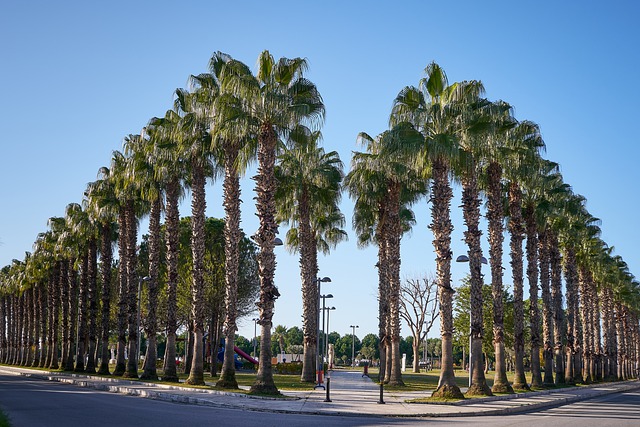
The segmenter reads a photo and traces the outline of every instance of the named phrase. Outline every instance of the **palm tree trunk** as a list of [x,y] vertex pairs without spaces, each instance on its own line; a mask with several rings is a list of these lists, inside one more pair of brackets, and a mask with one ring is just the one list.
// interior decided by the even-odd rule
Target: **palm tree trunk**
[[271,362],[271,330],[274,305],[275,301],[280,295],[274,283],[274,276],[276,264],[274,252],[274,240],[278,225],[275,220],[275,196],[276,183],[274,177],[274,171],[276,152],[277,136],[271,124],[266,123],[261,127],[258,139],[258,173],[255,178],[257,198],[257,212],[260,222],[260,226],[256,236],[256,241],[261,249],[258,255],[258,261],[260,276],[260,294],[258,303],[261,331],[261,350],[257,378],[251,389],[251,393],[272,394],[280,394],[273,380],[273,374]]
[[228,142],[225,147],[225,176],[223,186],[223,201],[225,213],[225,285],[226,293],[225,298],[226,314],[224,330],[225,336],[225,349],[221,377],[217,383],[219,387],[237,389],[238,385],[235,375],[235,362],[234,357],[235,335],[237,328],[237,315],[239,252],[241,211],[240,206],[240,188],[239,177],[236,166],[238,150]]
[[503,219],[502,186],[501,182],[502,174],[502,168],[498,163],[492,162],[488,167],[487,173],[489,182],[488,195],[488,208],[487,215],[488,219],[489,249],[492,284],[493,325],[495,360],[495,374],[492,392],[507,393],[513,393],[513,390],[507,379],[506,369],[504,335],[504,308],[503,301],[504,297],[502,263],[503,251],[502,247],[504,239],[503,232]]
[[[40,359],[40,327],[42,320],[40,308],[40,293],[42,288],[41,284],[37,284],[32,289],[33,293],[32,297],[33,335],[33,353],[30,366],[33,367],[37,367]],[[4,324],[0,326],[0,360],[2,360],[2,341],[4,328]],[[4,322],[2,307],[2,301],[0,301],[0,322]]]
[[462,398],[463,396],[455,381],[453,361],[453,296],[454,292],[451,286],[451,235],[453,228],[450,216],[450,205],[453,195],[448,176],[448,167],[444,161],[433,161],[433,175],[431,193],[432,211],[431,209],[432,221],[430,227],[434,237],[433,243],[436,254],[436,272],[438,288],[438,299],[440,303],[440,321],[442,348],[442,366],[437,389],[433,392],[433,396],[448,398]]
[[160,223],[162,207],[162,198],[158,197],[152,202],[151,207],[149,225],[149,277],[147,282],[148,290],[148,306],[147,321],[145,324],[145,332],[147,339],[147,346],[144,363],[144,368],[140,379],[146,379],[157,380],[158,378],[156,363],[157,357],[157,312],[156,308],[158,301],[158,285],[160,262],[160,248],[161,242],[160,227]]
[[575,311],[574,311],[576,296],[576,289],[577,277],[575,251],[572,247],[567,247],[565,252],[564,263],[566,294],[566,300],[567,304],[566,311],[566,322],[567,328],[566,339],[565,362],[565,377],[568,384],[575,384],[575,358],[576,332]]
[[555,384],[557,385],[566,383],[565,375],[564,358],[563,339],[566,334],[563,305],[562,284],[561,272],[562,270],[562,262],[559,247],[558,237],[556,231],[551,231],[549,235],[550,249],[551,290],[551,294],[553,309],[553,329],[555,364]]
[[400,333],[401,326],[400,323],[400,240],[402,232],[400,225],[400,219],[399,215],[400,207],[400,185],[394,181],[388,184],[388,203],[389,209],[388,224],[389,238],[387,239],[389,263],[388,267],[389,299],[390,317],[392,360],[389,384],[395,386],[400,386],[404,385],[402,378],[402,358],[399,347],[401,338]]
[[101,350],[100,365],[97,373],[104,375],[110,374],[109,367],[109,362],[110,358],[109,349],[110,323],[111,291],[112,258],[111,235],[112,231],[110,222],[104,222],[101,227],[101,272],[100,270],[102,284],[101,291]]
[[[193,259],[192,275],[193,279],[192,290],[192,312],[194,328],[194,336],[193,359],[189,377],[186,382],[193,385],[204,385],[204,368],[203,341],[205,324],[204,305],[204,274],[205,232],[205,212],[206,208],[205,191],[205,179],[204,170],[196,158],[192,163],[192,235],[191,239]],[[233,350],[235,331],[232,326],[233,334],[231,338],[231,350]],[[227,307],[228,312],[236,307]]]
[[491,391],[486,382],[483,363],[482,339],[484,334],[483,325],[483,303],[482,288],[483,282],[481,272],[481,259],[482,255],[480,238],[482,233],[479,228],[480,208],[480,202],[477,183],[477,178],[473,172],[463,179],[462,204],[464,221],[468,229],[464,233],[466,242],[468,246],[468,251],[470,274],[471,328],[471,364],[470,368],[471,384],[466,394],[470,396],[479,395],[492,395]]
[[96,238],[92,236],[89,240],[88,245],[88,254],[89,258],[88,269],[88,287],[87,291],[89,324],[88,327],[88,356],[85,371],[91,373],[95,373],[96,367],[97,326],[97,245]]
[[[62,307],[62,317],[61,321],[62,333],[62,346],[61,363],[64,370],[73,371],[73,356],[68,356],[73,353],[73,339],[70,332],[70,324],[75,324],[75,319],[71,316],[72,308],[74,304],[73,298],[70,293],[72,274],[69,270],[74,271],[73,261],[69,260],[64,260],[61,265],[60,276],[60,286],[59,291],[60,303]],[[68,362],[71,358],[71,363]]]
[[119,277],[117,312],[117,347],[116,364],[113,375],[118,376],[122,376],[126,370],[125,354],[126,342],[127,314],[127,299],[128,291],[126,262],[127,258],[127,245],[126,240],[127,222],[126,209],[123,203],[120,209],[118,218],[119,234],[118,241],[119,263],[118,279]]
[[298,227],[300,246],[300,270],[302,285],[303,315],[304,352],[303,359],[303,367],[301,377],[301,381],[306,382],[314,382],[315,377],[314,373],[318,349],[316,348],[317,344],[317,335],[319,330],[318,323],[318,300],[317,283],[315,279],[317,272],[315,269],[313,261],[314,241],[311,231],[309,200],[308,192],[305,187],[301,192],[298,198],[298,209],[299,223]]
[[511,182],[509,188],[509,207],[510,219],[509,223],[510,243],[510,254],[514,291],[514,336],[515,370],[514,379],[512,387],[517,390],[529,390],[524,369],[524,307],[523,284],[523,250],[522,245],[524,237],[524,231],[522,211],[522,193],[520,188],[516,182]]
[[[42,368],[46,366],[46,361],[48,353],[48,333],[50,326],[48,312],[48,296],[47,287],[51,279],[46,280],[40,284],[38,307],[39,306],[41,324],[40,322],[40,330],[41,348],[37,365],[38,367]],[[5,315],[7,313],[5,308]]]
[[49,348],[50,355],[49,359],[48,368],[54,370],[58,369],[59,365],[58,353],[59,337],[59,328],[60,324],[59,322],[61,298],[61,294],[60,290],[62,286],[62,278],[60,273],[62,269],[63,262],[58,262],[58,268],[54,272],[56,277],[51,290],[51,320],[50,322],[51,336]]
[[162,381],[171,382],[178,382],[176,363],[176,339],[177,321],[176,317],[177,307],[178,255],[179,257],[179,216],[178,205],[180,190],[180,184],[178,179],[173,179],[168,183],[166,194],[166,228],[167,250],[166,254],[167,270],[167,318],[166,329],[167,337]]
[[378,243],[378,264],[377,262],[379,280],[378,287],[379,317],[379,351],[380,357],[378,382],[383,383],[388,374],[387,369],[387,350],[389,339],[387,332],[387,320],[389,316],[387,276],[387,267],[386,246],[384,243],[384,233],[382,230],[384,222],[384,208],[380,206],[379,213],[379,223],[376,231],[376,235]]
[[138,343],[139,337],[137,323],[137,291],[139,283],[136,270],[137,222],[135,211],[135,202],[132,200],[127,200],[126,205],[126,243],[127,247],[126,266],[126,277],[127,287],[126,302],[128,338],[128,360],[124,377],[129,378],[138,378]]
[[529,297],[530,304],[529,308],[530,316],[531,354],[531,366],[532,376],[531,387],[543,387],[541,372],[540,357],[540,316],[538,304],[538,250],[537,227],[534,207],[530,204],[526,204],[524,211],[526,226],[527,241],[526,245],[527,259],[527,276],[530,290]]
[[[76,362],[74,371],[79,372],[85,372],[85,366],[84,362],[85,354],[85,336],[87,333],[87,299],[88,277],[88,268],[89,260],[87,251],[85,251],[82,257],[81,275],[78,300],[78,307],[79,315],[73,317],[79,319],[78,328],[78,340],[77,347]],[[70,355],[73,354],[73,346],[70,344]],[[72,368],[73,366],[73,358],[71,355],[70,360]]]
[[589,317],[590,306],[588,296],[588,288],[589,274],[586,268],[581,264],[579,271],[579,281],[580,315],[582,326],[582,350],[583,354],[582,361],[582,372],[583,382],[588,384],[592,382],[593,380],[590,369],[591,359],[591,352],[590,331],[591,323]]
[[543,305],[543,327],[544,347],[543,351],[544,365],[545,370],[544,375],[543,384],[549,386],[554,384],[553,371],[553,308],[550,289],[550,269],[549,240],[547,230],[543,230],[539,235],[540,271],[540,276],[541,290]]

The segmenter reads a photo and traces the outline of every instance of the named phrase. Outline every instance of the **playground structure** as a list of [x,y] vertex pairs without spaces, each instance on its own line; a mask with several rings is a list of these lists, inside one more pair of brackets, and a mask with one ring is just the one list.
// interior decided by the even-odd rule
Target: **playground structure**
[[[244,364],[238,359],[238,355],[239,356],[251,363],[258,366],[258,361],[242,350],[236,346],[234,346],[234,362],[236,370],[241,369]],[[225,349],[224,346],[224,341],[222,341],[220,350],[217,356],[218,361],[223,362]]]

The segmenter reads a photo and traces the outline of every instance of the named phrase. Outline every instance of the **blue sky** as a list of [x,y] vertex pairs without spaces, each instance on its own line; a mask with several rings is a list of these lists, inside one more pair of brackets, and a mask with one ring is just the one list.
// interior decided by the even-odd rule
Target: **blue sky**
[[[474,79],[483,81],[489,99],[502,99],[514,105],[517,119],[538,122],[547,145],[547,158],[559,162],[566,182],[587,198],[590,212],[602,220],[603,239],[628,262],[632,273],[640,271],[637,187],[640,141],[634,125],[640,116],[638,79],[640,30],[640,8],[635,1],[537,1],[525,2],[503,1],[384,1],[262,2],[158,1],[60,2],[4,1],[0,6],[0,78],[4,96],[0,108],[0,201],[0,267],[22,258],[51,216],[62,216],[67,203],[80,201],[87,183],[95,179],[98,168],[109,164],[112,150],[120,149],[123,136],[140,131],[150,117],[163,115],[172,104],[172,91],[187,84],[188,75],[204,72],[212,52],[221,50],[253,67],[260,52],[267,48],[277,57],[306,57],[311,67],[307,76],[317,84],[326,104],[327,116],[323,130],[325,150],[338,150],[347,170],[359,131],[375,135],[385,130],[393,97],[406,85],[416,84],[426,64],[435,60],[445,69],[451,82]],[[358,336],[377,331],[377,281],[375,248],[358,250],[354,233],[348,228],[350,240],[320,260],[320,274],[334,280],[322,289],[336,296],[331,303],[337,308],[331,315],[331,329],[346,335],[351,324],[359,324]],[[402,274],[407,277],[434,272],[429,206],[423,201],[415,206],[418,222],[411,235],[402,239]],[[300,327],[301,300],[297,257],[279,248],[276,281],[282,295],[277,302],[274,323]],[[243,181],[243,227],[249,234],[257,229],[251,180]],[[457,191],[453,206],[454,223],[453,250],[457,254],[466,252],[462,239],[463,228]],[[222,217],[220,182],[208,186],[208,215]],[[350,224],[353,206],[346,196],[341,208]],[[239,332],[250,338],[253,334],[252,321],[245,320]],[[454,265],[454,285],[465,275],[464,265]],[[189,215],[188,199],[181,208],[181,215]]]

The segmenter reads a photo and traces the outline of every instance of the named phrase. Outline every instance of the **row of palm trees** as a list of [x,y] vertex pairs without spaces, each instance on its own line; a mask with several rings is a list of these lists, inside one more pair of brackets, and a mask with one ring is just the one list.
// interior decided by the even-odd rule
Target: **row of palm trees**
[[[261,329],[259,370],[251,392],[278,393],[271,370],[271,332],[274,303],[279,294],[274,282],[275,261],[274,248],[279,222],[290,222],[291,229],[287,238],[291,247],[300,249],[302,282],[305,300],[305,360],[315,360],[317,323],[312,312],[317,305],[314,294],[318,249],[325,252],[347,235],[341,228],[345,220],[338,208],[343,168],[337,153],[327,153],[319,146],[325,105],[315,85],[304,76],[308,62],[300,58],[276,60],[267,50],[258,57],[258,69],[255,75],[246,65],[219,51],[211,57],[208,73],[191,76],[190,89],[176,89],[174,106],[162,117],[153,117],[140,134],[126,136],[123,152],[114,151],[110,166],[99,169],[98,179],[88,184],[82,206],[70,203],[63,218],[50,218],[49,229],[38,236],[32,253],[2,270],[0,294],[0,361],[58,369],[60,348],[63,369],[108,374],[111,303],[117,303],[117,354],[114,375],[138,378],[138,329],[136,323],[138,288],[144,281],[148,289],[147,321],[145,327],[148,343],[142,378],[158,379],[156,337],[160,327],[157,317],[158,292],[162,287],[167,293],[166,319],[161,320],[167,339],[162,380],[178,381],[176,363],[179,203],[188,190],[191,195],[192,300],[193,358],[187,383],[204,384],[203,338],[205,325],[203,269],[206,180],[223,177],[225,221],[225,355],[218,386],[237,389],[233,355],[237,316],[240,227],[240,178],[257,159],[255,180],[256,204],[260,227],[252,237],[259,248],[258,259],[260,286],[258,306]],[[149,273],[141,280],[137,258],[138,219],[149,215]],[[112,243],[118,241],[117,297],[110,295],[113,263]],[[164,215],[166,241],[161,241],[161,221]],[[313,365],[310,378],[303,373],[303,380],[313,381]],[[282,153],[280,164],[276,168],[276,154]],[[88,348],[83,347],[84,339],[75,338],[88,336]],[[163,243],[166,256],[160,257]],[[276,211],[276,196],[281,202]]]
[[[400,238],[416,223],[411,206],[426,194],[431,205],[433,242],[439,293],[443,365],[436,396],[463,397],[454,380],[452,345],[453,322],[452,303],[455,291],[451,284],[451,235],[453,228],[450,212],[453,182],[461,185],[467,256],[461,260],[469,261],[471,292],[471,384],[467,395],[486,395],[568,382],[637,377],[640,351],[638,316],[640,309],[640,286],[624,262],[600,237],[599,221],[587,211],[585,200],[564,183],[557,164],[543,158],[544,143],[537,125],[533,122],[516,120],[508,102],[487,100],[481,81],[466,81],[450,84],[443,69],[437,63],[430,63],[418,86],[404,87],[394,100],[388,130],[374,138],[363,132],[358,138],[366,150],[354,154],[345,185],[355,202],[353,221],[360,245],[376,244],[378,248],[381,380],[395,385],[402,384],[399,347]],[[486,199],[493,310],[493,330],[496,373],[492,389],[487,386],[482,359],[482,263],[487,261],[482,255],[480,221],[481,198]],[[515,317],[515,382],[509,385],[505,366],[503,291],[503,249],[505,222],[510,236],[510,261],[514,287]],[[524,369],[524,259],[523,242],[525,237],[530,308],[532,382],[527,382]],[[564,273],[566,303],[563,307],[562,278]],[[538,310],[539,287],[541,291],[543,311]]]
[[[155,338],[160,327],[156,314],[158,290],[167,290],[166,318],[161,325],[168,338],[162,379],[176,382],[176,311],[179,202],[188,189],[191,193],[193,360],[187,383],[203,384],[204,303],[202,270],[206,180],[223,177],[225,220],[225,354],[219,386],[237,388],[232,352],[237,317],[238,243],[240,239],[240,178],[253,161],[257,161],[255,196],[260,226],[253,238],[258,245],[259,281],[260,364],[252,392],[277,393],[271,370],[271,331],[274,301],[280,295],[273,281],[275,268],[274,247],[278,224],[288,224],[287,245],[300,254],[304,342],[303,381],[313,382],[318,325],[317,256],[346,238],[343,216],[339,209],[343,178],[342,164],[336,152],[325,153],[320,144],[324,107],[316,86],[303,76],[308,64],[301,58],[275,60],[267,50],[260,55],[255,76],[244,63],[218,52],[211,57],[208,73],[192,76],[190,90],[177,89],[174,107],[162,117],[151,119],[141,134],[127,136],[123,152],[114,152],[110,166],[99,169],[98,179],[88,185],[83,205],[69,204],[64,218],[51,218],[48,230],[38,236],[33,253],[3,269],[0,329],[2,361],[57,368],[59,347],[64,368],[108,373],[111,297],[112,242],[118,241],[117,360],[114,375],[137,377],[136,291],[141,281],[136,258],[138,218],[149,215],[148,320],[145,331],[149,341],[142,377],[157,379]],[[452,185],[460,183],[471,284],[472,394],[490,394],[482,367],[482,259],[480,220],[481,197],[486,197],[494,322],[496,369],[493,391],[529,388],[524,372],[524,241],[526,237],[527,276],[530,290],[532,385],[630,377],[637,374],[639,286],[625,264],[599,237],[598,220],[587,212],[584,199],[563,182],[558,165],[541,157],[544,146],[537,124],[514,119],[510,104],[486,100],[480,81],[449,83],[443,69],[432,62],[418,86],[403,88],[394,101],[388,130],[375,137],[362,132],[357,139],[366,150],[355,153],[344,185],[355,202],[353,224],[360,245],[378,245],[381,380],[402,385],[399,344],[400,241],[416,221],[410,207],[428,194],[439,292],[442,345],[442,371],[436,396],[462,396],[454,379],[452,342],[454,289],[451,284]],[[512,276],[514,281],[516,378],[513,385],[506,378],[502,300],[502,253],[505,217],[510,238]],[[80,333],[89,337],[87,348],[74,340]],[[161,242],[160,224],[164,215],[166,241]],[[538,313],[538,285],[541,290],[543,313]],[[567,303],[563,306],[562,273]],[[167,257],[159,256],[164,243]]]

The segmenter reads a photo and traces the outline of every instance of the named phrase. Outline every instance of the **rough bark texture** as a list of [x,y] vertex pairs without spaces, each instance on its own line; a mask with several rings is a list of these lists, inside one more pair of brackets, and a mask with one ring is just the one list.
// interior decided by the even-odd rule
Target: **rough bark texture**
[[118,281],[117,324],[117,343],[116,364],[113,375],[118,376],[122,376],[126,369],[125,358],[127,315],[127,297],[128,293],[126,264],[127,254],[126,234],[127,226],[126,210],[124,205],[122,205],[119,212],[118,219],[119,234],[118,239],[118,248],[119,262]]
[[467,177],[463,179],[462,204],[464,221],[467,229],[464,233],[468,249],[470,276],[471,330],[471,364],[470,368],[471,384],[466,394],[470,396],[485,395],[489,397],[492,393],[486,382],[483,360],[482,341],[484,333],[483,326],[483,308],[481,262],[482,255],[480,238],[482,233],[479,228],[480,210],[480,202],[476,176],[472,173]]
[[176,321],[177,301],[178,264],[179,244],[179,216],[178,205],[180,189],[180,185],[178,180],[174,179],[167,185],[166,200],[166,229],[167,249],[166,256],[168,281],[167,282],[167,314],[166,325],[167,341],[165,353],[163,375],[162,380],[169,382],[178,382],[176,363],[176,340],[177,320]]
[[225,146],[225,175],[223,185],[223,201],[225,213],[225,286],[226,292],[225,296],[226,314],[224,327],[225,341],[225,349],[221,377],[216,385],[226,388],[239,388],[235,375],[234,353],[235,335],[237,328],[237,309],[240,227],[241,212],[240,207],[240,186],[236,163],[238,151],[235,145],[228,143]]
[[101,290],[101,338],[100,365],[98,371],[99,374],[104,375],[110,374],[109,367],[110,354],[109,349],[110,321],[111,293],[111,268],[112,262],[111,231],[111,225],[108,221],[101,225],[101,270],[100,272],[102,285]]
[[61,319],[62,339],[61,344],[62,348],[61,359],[62,369],[69,371],[73,371],[73,356],[69,356],[73,351],[71,339],[73,340],[69,329],[70,325],[72,307],[74,304],[70,295],[70,288],[71,286],[69,272],[69,268],[74,269],[72,264],[68,259],[61,262],[59,294],[62,318]]
[[126,210],[127,219],[126,238],[127,249],[126,264],[127,288],[127,296],[126,300],[128,334],[128,359],[126,369],[124,376],[128,378],[138,378],[138,344],[139,336],[137,324],[137,298],[139,282],[136,270],[137,222],[135,212],[134,200],[128,200]]
[[440,303],[440,324],[442,344],[442,367],[437,389],[433,393],[433,397],[452,398],[463,398],[462,394],[455,382],[455,376],[453,366],[453,296],[454,292],[451,286],[451,235],[453,228],[450,216],[450,205],[453,194],[448,178],[448,168],[445,162],[435,161],[433,165],[433,177],[431,189],[432,217],[432,222],[430,226],[434,236],[433,244],[436,254],[436,273],[438,289],[438,296]]
[[539,234],[539,255],[541,292],[543,304],[543,329],[544,345],[543,349],[544,369],[543,385],[549,386],[554,384],[553,371],[553,308],[550,289],[550,266],[549,255],[548,232],[545,230]]
[[590,330],[591,326],[589,312],[590,308],[588,291],[589,287],[589,274],[587,269],[582,264],[579,269],[579,283],[580,315],[582,327],[582,351],[583,355],[582,360],[582,374],[583,382],[588,384],[593,381],[590,370],[591,356]]
[[89,258],[88,269],[88,287],[87,291],[89,324],[88,327],[88,356],[85,371],[91,373],[95,373],[96,369],[97,324],[97,243],[95,237],[90,237],[88,244],[88,254]]
[[317,273],[314,269],[312,260],[314,250],[313,246],[314,240],[311,231],[309,200],[308,190],[304,187],[298,197],[298,213],[299,219],[298,230],[300,257],[299,263],[302,286],[304,350],[303,361],[303,367],[301,375],[301,382],[314,382],[315,376],[315,368],[317,356],[317,335],[319,330],[318,319],[318,292],[315,277]]
[[391,367],[389,385],[404,385],[402,378],[402,364],[400,350],[400,331],[401,327],[400,322],[400,240],[402,232],[400,224],[399,212],[400,210],[400,185],[395,182],[388,183],[389,227],[389,237],[386,241],[388,248],[389,263],[388,267],[389,299],[391,338]]
[[554,344],[555,366],[555,384],[560,385],[566,382],[565,375],[564,358],[563,339],[566,334],[563,305],[562,284],[561,271],[562,273],[562,261],[559,246],[557,233],[554,231],[550,231],[549,238],[551,281],[551,294],[553,309],[553,330]]
[[576,339],[575,308],[577,276],[575,250],[570,246],[565,250],[564,265],[564,271],[566,291],[566,339],[565,362],[565,378],[568,384],[575,384],[575,353]]
[[514,291],[514,337],[515,367],[514,380],[512,386],[514,390],[529,390],[525,374],[524,365],[524,306],[523,283],[523,257],[524,257],[522,245],[525,231],[523,222],[522,209],[522,193],[517,183],[511,182],[509,188],[509,209],[510,219],[508,224],[510,236],[510,262],[512,273]]
[[504,310],[503,299],[504,295],[503,282],[503,270],[502,263],[503,251],[502,247],[504,239],[503,232],[503,215],[502,192],[502,168],[497,162],[491,162],[487,171],[489,184],[488,193],[488,207],[487,211],[489,242],[489,249],[492,286],[494,350],[495,354],[495,374],[492,392],[507,393],[513,393],[513,389],[507,380],[505,356],[504,331]]
[[261,336],[259,366],[256,380],[251,388],[251,393],[270,394],[280,394],[273,380],[273,374],[271,362],[271,331],[274,305],[275,301],[280,295],[274,283],[274,276],[276,264],[274,252],[274,240],[278,225],[275,220],[275,193],[276,183],[274,175],[274,171],[276,152],[277,136],[271,124],[266,123],[261,127],[258,142],[258,172],[255,178],[257,198],[257,215],[260,221],[260,226],[256,236],[256,241],[260,248],[258,259],[260,282],[260,295],[257,304],[259,311],[259,323],[261,327]]
[[537,230],[534,207],[530,204],[526,204],[524,212],[526,227],[527,241],[526,245],[527,259],[527,275],[530,293],[529,298],[530,304],[529,308],[530,316],[531,354],[531,364],[532,378],[531,387],[543,387],[541,372],[540,359],[540,347],[541,343],[540,332],[540,315],[538,305],[538,247]]
[[152,380],[157,380],[158,378],[156,363],[157,357],[157,319],[158,287],[160,260],[160,249],[161,243],[160,226],[160,222],[162,207],[162,198],[158,197],[151,205],[149,224],[149,274],[147,282],[148,294],[148,300],[146,322],[144,322],[144,328],[147,339],[147,346],[141,379]]
[[384,243],[384,237],[385,206],[381,203],[378,207],[378,225],[376,231],[376,239],[378,243],[378,292],[379,314],[379,321],[378,325],[379,331],[379,351],[380,357],[379,378],[379,382],[384,382],[387,375],[387,350],[390,338],[387,333],[387,321],[389,317],[388,292],[387,279],[387,265],[386,246]]
[[76,363],[74,368],[73,361],[73,346],[70,342],[69,358],[70,358],[69,362],[72,368],[76,372],[85,372],[85,366],[84,360],[85,350],[85,337],[87,333],[87,299],[88,277],[88,254],[86,251],[82,257],[80,283],[78,297],[78,316],[73,316],[74,319],[79,318],[78,329],[78,341],[76,349]]
[[[193,358],[190,373],[186,383],[194,385],[204,385],[203,339],[205,326],[204,301],[204,271],[205,235],[205,212],[206,208],[205,191],[205,179],[204,170],[196,158],[192,163],[192,235],[191,239],[193,259],[192,280],[192,313],[194,329],[194,337]],[[233,339],[231,342],[231,350],[233,350]],[[228,306],[227,311],[231,311]]]

